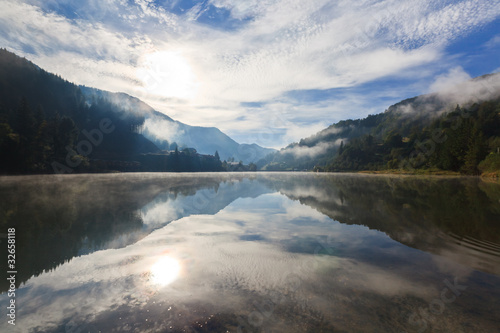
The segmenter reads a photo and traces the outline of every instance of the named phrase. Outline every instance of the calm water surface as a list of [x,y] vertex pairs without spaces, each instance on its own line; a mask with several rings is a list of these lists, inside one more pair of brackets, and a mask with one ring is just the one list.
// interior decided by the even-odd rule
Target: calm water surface
[[[250,174],[137,174],[0,177],[0,234],[10,227],[16,227],[16,326],[7,324],[8,282],[4,279],[0,282],[1,332],[344,332],[500,332],[500,185],[469,178],[426,178],[383,176],[256,173]],[[0,265],[3,276],[7,271],[6,237],[0,239],[3,256]]]

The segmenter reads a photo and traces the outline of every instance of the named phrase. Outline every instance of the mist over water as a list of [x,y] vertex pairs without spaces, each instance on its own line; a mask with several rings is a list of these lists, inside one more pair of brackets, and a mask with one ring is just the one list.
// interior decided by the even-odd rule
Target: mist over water
[[[500,321],[498,310],[500,272],[500,185],[473,178],[447,178],[311,174],[306,173],[135,174],[0,177],[0,213],[2,230],[15,226],[17,239],[18,287],[16,298],[18,315],[14,332],[108,332],[112,331],[169,332],[371,332],[496,331]],[[2,281],[0,304],[6,304],[8,284]],[[14,328],[2,321],[1,330]],[[7,272],[6,262],[1,261],[0,268]]]

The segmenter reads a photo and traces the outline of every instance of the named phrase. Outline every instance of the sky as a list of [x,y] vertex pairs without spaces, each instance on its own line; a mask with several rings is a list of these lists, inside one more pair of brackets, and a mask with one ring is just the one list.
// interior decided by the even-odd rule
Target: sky
[[500,71],[500,0],[361,0],[357,1],[339,0],[202,0],[89,0],[85,1],[53,0],[0,1],[0,46],[27,58],[46,70],[75,83],[115,92],[124,92],[141,99],[159,111],[190,125],[217,127],[240,143],[256,143],[262,146],[279,148],[313,134],[339,120],[360,118],[383,111],[400,100],[446,88],[469,78]]

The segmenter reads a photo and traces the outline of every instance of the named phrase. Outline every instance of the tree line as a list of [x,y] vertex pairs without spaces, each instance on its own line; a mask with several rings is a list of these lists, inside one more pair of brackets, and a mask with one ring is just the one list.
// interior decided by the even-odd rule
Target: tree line
[[457,106],[454,111],[446,114],[433,120],[429,125],[419,126],[411,123],[405,128],[395,129],[383,136],[376,136],[370,133],[350,141],[340,148],[334,160],[325,166],[316,169],[328,171],[391,170],[395,169],[412,170],[430,170],[434,169],[451,171],[469,175],[477,175],[483,172],[499,170],[500,152],[500,100],[475,104],[467,108]]

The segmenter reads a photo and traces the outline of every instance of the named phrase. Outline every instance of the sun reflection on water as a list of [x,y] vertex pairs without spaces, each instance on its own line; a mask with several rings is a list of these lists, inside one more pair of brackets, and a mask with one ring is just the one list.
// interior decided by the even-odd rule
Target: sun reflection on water
[[179,261],[171,257],[167,256],[162,256],[151,268],[151,281],[155,284],[162,286],[168,285],[177,279],[179,275],[181,267]]

